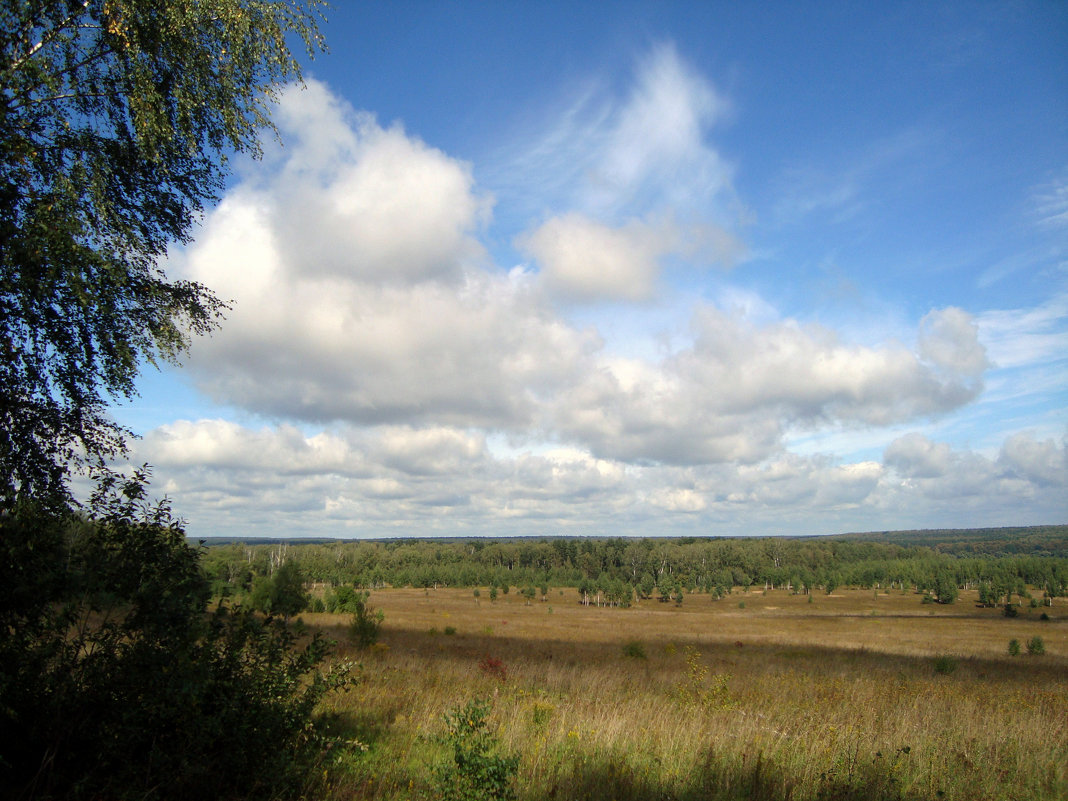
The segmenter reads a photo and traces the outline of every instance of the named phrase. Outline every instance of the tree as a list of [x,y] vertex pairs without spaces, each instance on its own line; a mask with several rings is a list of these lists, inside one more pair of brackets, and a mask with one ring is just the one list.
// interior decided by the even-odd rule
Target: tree
[[177,359],[191,337],[215,327],[226,305],[200,283],[169,280],[157,265],[170,245],[187,240],[192,222],[223,186],[227,150],[259,154],[259,133],[269,125],[268,108],[282,83],[300,78],[300,66],[286,44],[292,35],[311,53],[323,47],[318,27],[320,0],[156,0],[31,0],[4,4],[0,10],[0,499],[9,507],[18,495],[67,500],[69,472],[123,452],[127,432],[106,417],[106,400],[135,395],[135,378],[142,365]]
[[[170,280],[158,266],[169,245],[186,241],[195,218],[222,188],[228,151],[259,153],[258,135],[269,124],[268,107],[282,83],[300,78],[299,64],[286,45],[291,36],[311,52],[320,48],[319,0],[24,0],[0,4],[0,587],[0,743],[0,787],[19,798],[210,798],[283,793],[297,764],[318,754],[310,714],[322,691],[340,678],[317,672],[326,648],[318,638],[301,650],[280,620],[272,625],[224,604],[207,615],[207,588],[198,555],[165,503],[152,507],[144,501],[147,471],[126,482],[106,470],[106,460],[124,451],[128,433],[106,416],[106,401],[135,394],[135,380],[142,365],[177,359],[192,337],[214,328],[226,306],[202,284]],[[96,468],[97,493],[78,513],[68,490],[71,472]]]
[[[296,563],[288,559],[277,569],[273,575],[260,577],[254,582],[249,601],[251,607],[271,615],[280,615],[286,620],[302,611],[308,606],[309,596],[304,586],[304,577]],[[344,607],[341,590],[347,590],[347,600],[355,594],[351,588],[341,587],[334,603],[336,608]],[[352,611],[345,608],[341,611]]]
[[958,596],[958,588],[956,578],[953,572],[948,567],[939,570],[936,574],[934,580],[934,594],[939,604],[951,604],[955,602]]
[[285,619],[298,614],[306,608],[309,596],[304,586],[304,578],[297,564],[290,560],[282,564],[274,574],[270,596],[271,614],[281,614]]

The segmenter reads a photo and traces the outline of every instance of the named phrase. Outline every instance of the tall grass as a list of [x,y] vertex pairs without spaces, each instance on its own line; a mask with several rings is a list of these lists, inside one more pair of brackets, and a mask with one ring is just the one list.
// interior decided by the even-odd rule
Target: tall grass
[[[379,645],[356,656],[363,661],[363,681],[356,690],[330,702],[338,731],[360,745],[328,759],[319,797],[334,799],[431,798],[431,767],[442,759],[442,714],[476,697],[490,698],[501,748],[520,757],[518,789],[520,799],[913,799],[1058,799],[1068,797],[1068,614],[1054,606],[1049,623],[975,608],[967,593],[953,606],[933,609],[912,595],[843,591],[811,602],[786,592],[748,593],[744,610],[733,600],[694,595],[681,607],[651,601],[629,609],[582,607],[574,590],[550,591],[551,606],[508,596],[494,603],[473,603],[469,591],[386,590],[374,593],[372,602],[386,614]],[[1025,640],[1042,633],[1046,654],[1011,658],[1005,647],[1011,638]],[[306,620],[340,639],[345,654],[343,619],[311,614]],[[506,680],[478,668],[487,656],[507,666]],[[950,673],[936,671],[936,659],[950,655],[957,666]],[[451,638],[430,634],[446,624],[457,630]],[[645,659],[626,656],[639,643]]]

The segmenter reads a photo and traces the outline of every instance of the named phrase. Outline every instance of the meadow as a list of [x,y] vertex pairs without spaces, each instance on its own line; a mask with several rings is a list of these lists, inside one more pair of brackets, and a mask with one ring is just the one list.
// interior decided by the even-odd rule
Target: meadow
[[[373,592],[369,602],[385,614],[378,644],[360,651],[348,638],[346,615],[304,614],[305,623],[338,641],[337,657],[361,662],[358,686],[326,702],[334,731],[351,745],[326,758],[320,782],[308,792],[329,800],[434,798],[433,766],[446,760],[443,714],[479,697],[491,702],[490,722],[501,753],[519,757],[516,786],[519,799],[1058,799],[1068,798],[1068,604],[1058,597],[1052,607],[1023,608],[1015,619],[976,604],[976,591],[962,591],[956,604],[925,604],[915,592],[842,589],[809,595],[756,588],[714,600],[708,594],[687,594],[681,604],[648,599],[628,608],[584,606],[575,588],[551,588],[545,600],[528,600],[514,590],[492,601],[467,589],[386,589]],[[1037,636],[1045,653],[1028,653]],[[1020,654],[1009,655],[1011,640],[1020,643]]]

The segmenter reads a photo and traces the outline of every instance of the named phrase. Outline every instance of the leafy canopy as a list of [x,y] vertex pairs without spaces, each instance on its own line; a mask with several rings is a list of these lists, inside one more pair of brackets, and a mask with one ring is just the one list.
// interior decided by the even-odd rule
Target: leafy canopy
[[127,434],[104,413],[107,398],[134,396],[136,375],[142,364],[176,360],[191,336],[212,330],[227,306],[200,283],[169,280],[158,265],[170,242],[185,242],[198,213],[219,195],[230,150],[259,154],[258,133],[269,125],[268,110],[281,84],[301,77],[300,65],[287,44],[297,40],[310,55],[324,46],[317,26],[322,0],[23,0],[0,5],[0,496],[9,503],[17,496],[66,498],[70,468],[95,464],[122,451]]

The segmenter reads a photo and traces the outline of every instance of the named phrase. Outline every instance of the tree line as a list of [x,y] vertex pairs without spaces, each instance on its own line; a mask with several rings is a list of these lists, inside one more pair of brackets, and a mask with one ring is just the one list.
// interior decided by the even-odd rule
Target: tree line
[[1068,595],[1068,557],[1048,555],[956,555],[925,545],[907,545],[870,539],[830,538],[732,538],[628,539],[618,537],[443,541],[436,540],[246,543],[215,544],[206,549],[201,562],[217,596],[264,596],[266,586],[283,564],[295,564],[305,583],[370,590],[386,587],[470,587],[512,588],[571,587],[615,605],[654,595],[676,598],[682,590],[722,596],[736,588],[785,588],[804,593],[847,587],[913,590],[946,600],[954,589],[981,589],[985,598],[1005,598],[1037,588],[1048,598]]

